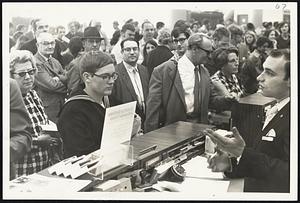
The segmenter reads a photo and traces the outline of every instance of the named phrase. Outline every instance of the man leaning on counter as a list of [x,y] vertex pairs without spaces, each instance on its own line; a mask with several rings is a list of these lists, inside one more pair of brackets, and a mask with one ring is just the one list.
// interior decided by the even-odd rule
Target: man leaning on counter
[[272,51],[266,60],[263,65],[264,70],[257,78],[259,85],[259,90],[264,96],[276,98],[277,102],[271,109],[266,112],[266,119],[261,132],[261,139],[257,140],[253,148],[247,147],[237,128],[233,127],[231,136],[222,136],[209,129],[204,131],[205,135],[209,136],[217,146],[216,153],[208,158],[209,167],[215,172],[224,172],[227,177],[232,178],[245,178],[244,187],[244,192],[281,192],[288,193],[290,190],[290,54],[288,50],[272,50]]

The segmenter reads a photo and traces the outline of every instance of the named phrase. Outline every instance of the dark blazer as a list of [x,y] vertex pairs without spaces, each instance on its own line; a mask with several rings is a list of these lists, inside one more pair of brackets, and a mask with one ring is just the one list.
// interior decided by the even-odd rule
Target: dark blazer
[[173,54],[168,47],[160,45],[158,46],[148,54],[146,62],[146,66],[148,70],[150,77],[152,73],[154,68],[159,65],[168,60],[173,56]]
[[246,192],[289,192],[290,176],[290,102],[281,109],[262,131],[261,135],[266,137],[275,136],[272,141],[268,141],[260,139],[256,141],[254,148],[245,148],[238,165],[234,164],[232,173],[225,173],[230,177],[245,177],[244,190]]
[[[112,106],[129,102],[134,101],[138,101],[138,99],[129,75],[122,61],[121,63],[117,64],[115,68],[116,68],[116,71],[119,75],[118,79],[115,82],[112,93],[110,97],[110,103]],[[144,100],[146,101],[146,100],[148,96],[149,88],[149,75],[147,69],[143,66],[138,64],[137,66],[138,70],[141,80],[143,91]],[[136,113],[142,118],[142,123],[145,119],[145,115],[142,110],[142,107],[137,103],[136,109]],[[145,101],[146,110],[147,106]]]
[[[148,132],[169,124],[179,121],[187,121],[186,106],[184,92],[181,79],[176,64],[173,60],[169,60],[155,68],[151,76],[149,86],[149,95],[146,104],[147,108],[146,111],[145,132]],[[201,97],[200,106],[201,112],[198,121],[202,123],[208,123],[208,106],[210,102],[214,106],[223,106],[224,108],[230,105],[230,104],[223,100],[224,96],[217,96],[216,91],[214,90],[210,80],[210,76],[208,70],[202,67],[200,69],[200,77]],[[174,79],[174,85],[171,84]]]

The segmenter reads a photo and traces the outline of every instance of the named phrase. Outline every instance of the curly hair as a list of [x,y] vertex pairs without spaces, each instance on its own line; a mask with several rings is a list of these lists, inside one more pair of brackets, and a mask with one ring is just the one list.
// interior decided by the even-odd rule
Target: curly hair
[[225,65],[228,63],[228,55],[231,53],[235,53],[238,57],[238,49],[236,47],[232,46],[228,47],[221,47],[215,50],[212,54],[212,58],[215,62],[216,65],[219,70]]
[[15,50],[11,52],[9,56],[10,56],[9,64],[10,68],[10,73],[11,73],[15,72],[15,65],[21,63],[31,62],[33,68],[36,69],[37,69],[36,63],[35,59],[33,55],[30,51],[26,50]]

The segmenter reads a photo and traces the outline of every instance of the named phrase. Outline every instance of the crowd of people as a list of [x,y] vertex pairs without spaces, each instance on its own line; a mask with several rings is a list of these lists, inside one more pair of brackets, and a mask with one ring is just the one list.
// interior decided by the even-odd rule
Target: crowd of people
[[[290,28],[288,22],[274,23],[264,23],[264,29],[258,32],[252,23],[240,26],[233,21],[212,27],[210,22],[206,19],[201,23],[178,20],[172,29],[162,22],[153,23],[147,20],[140,25],[137,21],[129,18],[120,29],[117,21],[113,22],[114,34],[110,37],[103,31],[99,20],[92,19],[84,29],[79,22],[73,21],[68,24],[68,34],[65,27],[59,26],[52,33],[46,19],[33,19],[30,24],[30,29],[26,32],[26,25],[14,25],[10,22],[10,67],[11,91],[20,90],[22,96],[18,98],[11,93],[11,119],[18,119],[12,114],[16,114],[12,102],[19,102],[18,106],[25,106],[19,116],[25,118],[20,129],[11,126],[11,160],[11,178],[38,172],[65,158],[88,154],[100,148],[105,112],[105,108],[137,100],[135,121],[140,120],[139,131],[133,130],[132,137],[141,135],[177,121],[183,121],[199,123],[209,123],[209,113],[229,111],[240,98],[261,91],[262,75],[277,76],[268,65],[275,65],[269,60],[285,56],[282,60],[289,63],[289,59],[286,55],[290,47]],[[42,130],[41,125],[46,125],[52,122],[57,125],[58,133],[48,134]],[[272,153],[273,159],[288,161],[284,150],[278,155]],[[285,94],[275,99],[281,100],[290,96]],[[289,73],[289,64],[284,63],[285,71]],[[18,125],[19,121],[11,120],[11,125]],[[289,75],[286,74],[285,80],[289,80]],[[24,114],[25,108],[28,115]],[[19,136],[24,132],[24,137]]]

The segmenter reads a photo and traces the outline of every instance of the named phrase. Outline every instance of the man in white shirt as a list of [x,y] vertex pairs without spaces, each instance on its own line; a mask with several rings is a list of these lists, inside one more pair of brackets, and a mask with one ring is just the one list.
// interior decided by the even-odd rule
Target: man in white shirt
[[217,146],[218,150],[214,155],[208,158],[209,167],[214,171],[219,172],[225,172],[226,176],[234,178],[239,177],[245,177],[244,188],[244,192],[283,192],[288,193],[290,190],[290,104],[290,55],[289,50],[279,50],[272,50],[263,65],[264,71],[256,78],[259,82],[259,90],[265,97],[274,97],[278,103],[267,112],[266,120],[261,133],[261,139],[257,140],[253,148],[247,147],[235,126],[232,130],[233,133],[231,137],[224,137],[208,129],[205,134],[210,137]]
[[187,50],[183,56],[177,62],[171,59],[154,68],[149,85],[149,95],[146,104],[147,108],[145,126],[145,131],[148,132],[169,124],[179,121],[183,121],[208,123],[208,108],[209,104],[221,110],[226,109],[230,106],[231,98],[225,98],[222,96],[217,96],[211,84],[209,72],[204,66],[212,50],[212,42],[205,34],[197,33],[189,37],[187,41]]
[[131,23],[127,23],[123,25],[121,31],[121,35],[119,40],[114,46],[112,49],[111,54],[113,54],[116,62],[116,64],[118,64],[123,61],[123,56],[121,52],[121,41],[127,38],[134,38],[135,34],[135,28]]
[[142,129],[143,127],[143,123],[145,119],[146,107],[145,101],[146,101],[148,95],[148,91],[149,75],[147,70],[144,66],[137,64],[138,59],[140,52],[139,43],[132,38],[125,38],[120,44],[121,48],[121,52],[123,56],[123,61],[116,65],[116,71],[119,76],[114,85],[112,93],[110,97],[110,105],[116,105],[121,104],[133,101],[137,101],[136,112],[142,119]]
[[[145,21],[142,25],[142,33],[143,37],[142,38],[139,42],[140,46],[140,50],[144,50],[143,49],[145,45],[146,43],[146,42],[152,39],[156,41],[157,42],[156,38],[155,40],[154,38],[155,30],[154,26],[151,22],[147,21]],[[141,51],[140,56],[138,60],[138,63],[141,64],[144,58],[143,58],[144,56],[142,55],[142,51]]]

